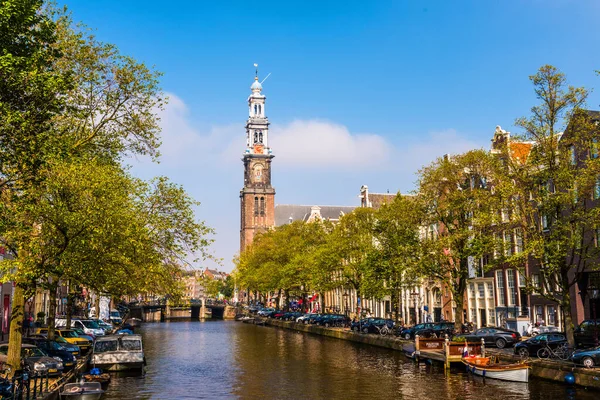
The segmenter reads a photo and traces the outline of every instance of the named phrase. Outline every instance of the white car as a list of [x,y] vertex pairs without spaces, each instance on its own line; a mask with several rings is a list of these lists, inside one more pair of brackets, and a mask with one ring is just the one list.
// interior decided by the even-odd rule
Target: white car
[[[84,331],[85,334],[90,334],[95,337],[100,336],[105,336],[105,330],[100,327],[96,322],[92,320],[82,319],[71,319],[71,328],[78,328]],[[56,327],[66,327],[66,319],[56,319]]]
[[303,322],[309,318],[310,317],[314,315],[319,315],[316,313],[307,313],[301,316],[296,319],[296,322]]

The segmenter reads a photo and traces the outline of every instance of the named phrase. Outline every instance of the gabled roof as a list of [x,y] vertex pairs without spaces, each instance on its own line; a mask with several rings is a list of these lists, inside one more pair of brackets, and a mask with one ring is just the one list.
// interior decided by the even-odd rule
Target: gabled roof
[[[275,226],[281,226],[297,220],[308,221],[309,218],[314,205],[299,205],[279,204],[275,206]],[[340,216],[351,212],[357,207],[353,206],[318,206],[321,218],[325,220],[339,220]]]
[[514,142],[509,142],[510,154],[512,158],[521,162],[522,163],[526,163],[531,151],[533,144],[532,142]]

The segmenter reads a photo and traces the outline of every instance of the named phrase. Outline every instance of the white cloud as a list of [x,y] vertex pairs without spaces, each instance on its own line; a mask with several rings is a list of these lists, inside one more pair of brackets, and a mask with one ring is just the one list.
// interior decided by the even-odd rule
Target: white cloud
[[289,166],[318,167],[326,166],[335,168],[340,167],[351,169],[377,166],[382,165],[389,159],[389,152],[390,146],[382,136],[371,134],[353,134],[343,125],[321,120],[296,120],[286,125],[272,125],[269,145],[273,148],[279,164]]

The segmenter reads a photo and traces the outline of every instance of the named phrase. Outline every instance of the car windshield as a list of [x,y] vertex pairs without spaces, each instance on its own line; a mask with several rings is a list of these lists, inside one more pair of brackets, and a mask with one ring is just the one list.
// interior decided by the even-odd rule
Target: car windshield
[[60,331],[61,336],[65,338],[77,338],[78,336],[76,332],[72,331],[68,330],[70,331]]
[[96,353],[101,353],[105,352],[116,351],[118,346],[117,345],[117,340],[108,340],[106,341],[102,341],[96,342],[94,349],[95,354]]
[[45,342],[48,347],[53,350],[62,350],[64,349],[61,345],[56,342]]
[[57,336],[56,335],[55,340],[58,344],[59,343],[67,344],[68,343],[63,337]]
[[42,357],[46,355],[43,351],[36,347],[27,347],[22,349],[21,355],[23,358],[36,357]]
[[83,320],[85,321],[81,321],[86,328],[91,329],[99,329],[99,325],[94,321],[88,320]]
[[119,312],[115,311],[111,312],[110,313],[110,317],[115,318],[120,318],[120,316]]

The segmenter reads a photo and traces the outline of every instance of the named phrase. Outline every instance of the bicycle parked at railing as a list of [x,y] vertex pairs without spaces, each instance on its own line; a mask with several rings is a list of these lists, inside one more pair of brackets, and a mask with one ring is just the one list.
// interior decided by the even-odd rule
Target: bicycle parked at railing
[[573,349],[569,348],[566,343],[558,346],[554,349],[549,346],[548,342],[546,342],[543,347],[538,350],[537,354],[538,358],[543,359],[556,359],[565,361],[568,360],[573,353]]

